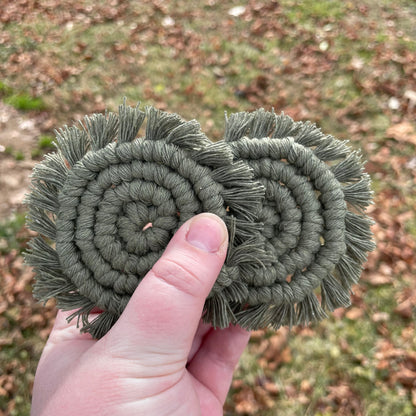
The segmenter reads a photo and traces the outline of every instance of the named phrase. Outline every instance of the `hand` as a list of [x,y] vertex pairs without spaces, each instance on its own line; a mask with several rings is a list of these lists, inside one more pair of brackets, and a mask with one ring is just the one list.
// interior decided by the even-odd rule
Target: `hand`
[[134,293],[127,307],[113,328],[100,341],[93,340],[89,334],[80,334],[75,322],[68,324],[65,319],[70,313],[59,312],[52,332],[44,350],[37,370],[33,391],[32,416],[94,415],[105,416],[153,415],[212,416],[223,414],[223,405],[232,379],[232,375],[239,358],[249,339],[249,333],[238,327],[232,326],[223,330],[216,330],[200,321],[204,303],[224,262],[227,248],[227,231],[223,222],[213,214],[200,214],[187,222],[177,231],[160,259],[142,281]]

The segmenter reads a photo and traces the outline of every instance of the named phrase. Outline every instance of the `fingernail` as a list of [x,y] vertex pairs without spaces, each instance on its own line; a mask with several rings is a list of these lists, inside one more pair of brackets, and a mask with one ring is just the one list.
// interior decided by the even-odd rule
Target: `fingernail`
[[186,238],[190,244],[204,251],[211,253],[217,252],[225,241],[227,236],[227,233],[225,225],[218,217],[212,214],[203,213],[192,219],[190,225]]

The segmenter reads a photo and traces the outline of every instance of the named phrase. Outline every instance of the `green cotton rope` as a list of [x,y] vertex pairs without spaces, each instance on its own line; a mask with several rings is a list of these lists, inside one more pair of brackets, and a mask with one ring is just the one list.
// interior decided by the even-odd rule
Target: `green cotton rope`
[[[281,325],[307,324],[312,320],[320,320],[326,316],[325,311],[350,305],[350,286],[358,281],[367,252],[374,249],[370,227],[372,222],[364,213],[365,208],[371,203],[370,178],[364,173],[359,154],[350,150],[346,143],[325,135],[311,123],[296,123],[287,116],[259,110],[253,113],[236,113],[227,120],[225,140],[232,149],[235,159],[244,160],[265,188],[265,198],[258,220],[264,224],[263,234],[266,238],[265,251],[275,260],[268,281],[253,275],[249,285],[247,300],[248,306],[236,314],[239,324],[249,328],[263,327],[271,324],[277,328]],[[313,292],[320,288],[321,303]]]
[[[310,123],[296,123],[288,117],[260,110],[253,113],[236,113],[226,119],[225,139],[214,144],[201,131],[197,121],[186,122],[178,116],[147,107],[144,112],[123,103],[117,113],[93,114],[75,126],[63,128],[56,132],[58,151],[49,155],[33,169],[31,193],[27,196],[29,228],[41,234],[31,241],[26,260],[36,273],[34,296],[43,302],[55,297],[58,308],[75,311],[68,319],[77,319],[82,331],[90,333],[94,338],[101,338],[118,319],[141,280],[160,257],[175,231],[188,219],[201,212],[212,212],[223,219],[229,231],[230,239],[226,261],[205,304],[203,320],[223,329],[232,323],[251,329],[308,323],[326,316],[325,311],[349,305],[350,286],[357,282],[368,251],[373,249],[371,222],[363,210],[371,201],[368,176],[364,173],[360,157],[344,143],[322,133]],[[103,311],[93,320],[89,321],[89,315],[96,307]],[[137,137],[142,124],[146,125],[143,137]],[[314,292],[319,288],[321,303]]]

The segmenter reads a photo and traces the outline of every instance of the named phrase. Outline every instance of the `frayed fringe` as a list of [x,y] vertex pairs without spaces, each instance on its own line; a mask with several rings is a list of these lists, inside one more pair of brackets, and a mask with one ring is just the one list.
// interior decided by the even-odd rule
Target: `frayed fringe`
[[260,109],[251,114],[253,118],[250,126],[250,130],[248,133],[248,137],[253,138],[261,138],[268,137],[272,135],[274,138],[274,133],[276,129],[276,115],[272,112],[267,112],[263,109]]
[[45,241],[42,237],[34,237],[29,243],[30,248],[25,254],[25,262],[36,269],[54,274],[53,272],[62,273],[61,265],[56,251],[51,247]]
[[305,296],[304,300],[296,305],[297,324],[305,326],[312,322],[320,321],[328,316],[325,311],[321,306],[315,294],[312,292]]
[[370,218],[366,216],[359,215],[353,212],[347,211],[346,216],[346,220],[345,222],[347,231],[354,234],[359,238],[367,240],[372,242],[372,250],[368,250],[370,251],[374,250],[375,246],[373,239],[373,234],[370,227],[374,225],[374,221]]
[[82,159],[89,149],[89,138],[85,131],[83,131],[74,126],[69,127],[65,126],[59,130],[55,130],[55,133],[57,141],[57,146],[64,158],[70,166],[74,166],[78,161]]
[[358,152],[352,152],[343,160],[336,165],[330,168],[335,177],[340,183],[353,182],[359,181],[362,177],[364,168],[359,154]]
[[214,328],[218,328],[222,329],[228,327],[230,323],[236,321],[234,314],[229,304],[229,301],[225,297],[223,293],[221,292],[205,301],[205,304],[202,318],[205,323],[210,323]]
[[76,291],[76,287],[72,282],[68,281],[66,277],[62,274],[46,272],[47,271],[38,271],[36,280],[34,285],[33,290],[34,297],[40,301],[45,302],[50,299],[55,298],[63,294],[64,294]]
[[289,137],[295,137],[302,123],[295,123],[291,117],[282,113],[282,114],[276,116],[275,124],[275,129],[271,137],[279,139]]
[[56,240],[56,226],[55,221],[48,216],[44,210],[40,209],[35,206],[30,206],[30,208],[26,218],[27,224],[29,228],[33,231],[37,232],[52,240]]
[[68,323],[77,317],[77,324],[78,326],[83,314],[84,316],[90,313],[96,305],[89,299],[81,295],[77,291],[60,294],[56,296],[57,306],[60,309],[64,311],[71,311],[75,310],[67,319]]
[[269,310],[269,304],[261,304],[254,306],[250,306],[240,311],[235,314],[236,322],[242,327],[248,330],[253,330],[266,327],[268,326],[269,322],[267,315]]
[[269,254],[264,250],[264,242],[254,237],[245,241],[227,253],[227,262],[232,266],[238,266],[243,269],[251,265],[258,268],[263,268],[272,261]]
[[225,132],[224,139],[226,142],[230,142],[238,140],[246,135],[250,126],[253,117],[251,113],[242,112],[233,114],[229,117],[226,114],[225,121]]
[[224,221],[230,234],[233,229],[233,238],[229,241],[235,241],[236,245],[239,245],[253,238],[253,236],[263,231],[263,223],[253,222],[237,218],[233,216],[228,216],[224,218]]
[[134,140],[137,136],[139,130],[142,124],[146,117],[145,112],[141,111],[139,108],[140,103],[139,102],[135,108],[126,105],[126,99],[123,104],[119,106],[119,115],[118,144],[130,142]]
[[53,153],[45,155],[45,159],[34,167],[33,172],[31,176],[34,180],[38,180],[47,183],[52,186],[54,186],[58,189],[62,188],[65,182],[68,173],[68,169],[62,156],[60,153]]
[[342,188],[344,195],[346,201],[355,208],[362,211],[370,205],[372,204],[373,193],[370,187],[370,178],[367,174],[363,174],[361,179],[357,182],[347,185]]
[[56,187],[47,182],[37,180],[33,180],[29,188],[31,192],[25,198],[24,203],[28,205],[33,206],[41,210],[46,210],[52,213],[56,213],[59,207],[58,195],[58,191]]
[[176,114],[165,113],[153,107],[146,107],[146,125],[145,140],[162,140],[167,138],[175,128],[184,124],[185,122],[181,117]]
[[306,147],[311,147],[318,146],[321,142],[324,135],[321,131],[316,125],[309,122],[301,124],[297,133],[294,138],[296,143],[300,144]]
[[348,211],[346,215],[346,234],[347,252],[356,260],[361,263],[364,263],[367,259],[367,254],[376,248],[370,226],[374,223],[370,218],[353,213]]
[[348,254],[344,254],[340,259],[336,266],[334,273],[339,279],[343,286],[348,289],[354,284],[358,283],[362,270],[362,265],[348,255]]
[[319,143],[313,151],[316,157],[323,161],[331,161],[346,157],[350,151],[346,143],[338,140],[333,137],[328,135],[323,137]]
[[[212,178],[217,182],[221,183],[225,187],[229,188],[233,188],[237,187],[241,188],[243,184],[252,182],[253,176],[252,172],[247,163],[241,161],[237,161],[231,165],[219,167],[212,171]],[[260,199],[264,194],[264,188],[258,183]],[[244,199],[243,194],[241,199]]]
[[352,257],[361,263],[365,262],[367,258],[367,253],[374,249],[374,244],[373,240],[369,239],[364,239],[350,232],[346,231],[345,236],[346,238],[347,250],[349,250]]
[[[277,115],[273,112],[268,112],[261,108],[252,113],[242,112],[233,114],[229,117],[226,117],[225,128],[225,141],[230,142],[238,140],[244,137],[255,138],[263,138],[267,137],[278,138],[284,138],[297,135],[302,124],[300,123],[295,123],[292,118],[284,114]],[[302,140],[303,135],[298,138]],[[307,131],[312,132],[312,129]]]
[[322,281],[321,290],[322,304],[323,308],[333,311],[340,307],[346,307],[350,306],[351,302],[350,297],[350,291],[340,284],[336,278],[330,274]]
[[190,120],[192,121],[182,123],[172,130],[167,137],[166,140],[167,143],[171,143],[183,149],[191,152],[195,151],[199,151],[205,148],[207,144],[208,140],[206,136],[201,132],[199,123],[195,120]]
[[282,326],[288,326],[290,330],[297,322],[296,317],[295,305],[290,303],[282,303],[282,304],[275,306],[270,307],[268,314],[268,318],[270,325],[273,329],[278,330]]
[[81,330],[82,333],[90,333],[94,339],[99,339],[103,337],[113,326],[119,318],[118,316],[108,311],[104,311],[91,321],[89,321],[89,313],[82,319],[83,323]]
[[89,333],[95,339],[100,339],[108,332],[118,319],[119,316],[113,313],[106,311],[99,313],[91,322],[89,319],[91,313],[95,307],[95,304],[88,299],[74,294],[73,296],[69,295],[65,296],[57,296],[57,306],[63,310],[72,310],[75,303],[78,309],[67,318],[67,321],[70,322],[75,319],[77,319],[77,328],[80,328],[80,333]]
[[232,164],[233,156],[231,150],[225,142],[221,141],[220,142],[210,143],[206,148],[199,151],[194,154],[194,160],[199,164],[213,168],[219,168],[227,164]]
[[81,124],[82,128],[84,128],[90,139],[91,150],[95,151],[103,148],[112,141],[116,139],[119,128],[119,118],[117,114],[110,112],[104,114],[94,114],[90,116],[84,116],[84,124]]
[[261,201],[264,195],[263,188],[260,184],[257,186],[252,186],[252,185],[244,187],[243,184],[238,189],[237,187],[231,188],[226,188],[223,190],[221,195],[231,212],[249,221],[255,221],[257,218]]

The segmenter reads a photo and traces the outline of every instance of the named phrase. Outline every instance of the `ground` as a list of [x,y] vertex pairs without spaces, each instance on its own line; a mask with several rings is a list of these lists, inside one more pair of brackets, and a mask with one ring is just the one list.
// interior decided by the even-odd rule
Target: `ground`
[[200,120],[204,130],[213,140],[222,137],[224,112],[247,111],[261,107],[283,111],[297,120],[311,120],[327,132],[362,150],[373,183],[374,203],[370,208],[377,249],[371,254],[352,297],[352,307],[335,311],[327,320],[307,328],[255,332],[235,374],[233,384],[225,406],[225,415],[318,415],[414,415],[416,408],[416,358],[415,354],[416,254],[416,6],[411,0],[334,0],[228,1],[206,0],[201,2],[144,0],[140,2],[112,0],[98,4],[88,0],[78,2],[46,0],[37,1],[17,0],[4,5],[0,19],[0,415],[29,415],[31,385],[37,362],[53,321],[54,307],[36,304],[31,296],[32,272],[23,264],[22,253],[31,234],[24,226],[24,209],[20,204],[28,187],[30,170],[45,152],[52,151],[53,130],[88,113],[115,110],[125,96],[131,105],[138,101]]
[[13,107],[0,102],[0,185],[1,189],[0,210],[0,218],[7,218],[16,210],[21,208],[25,193],[27,192],[30,181],[30,173],[37,160],[31,160],[31,152],[37,147],[36,138],[41,134],[36,125],[36,121],[21,113]]

